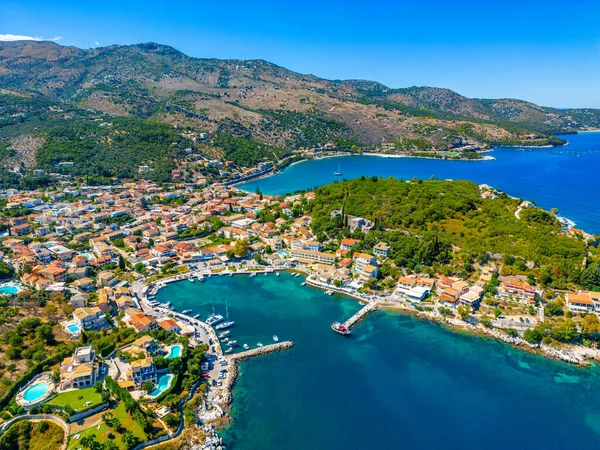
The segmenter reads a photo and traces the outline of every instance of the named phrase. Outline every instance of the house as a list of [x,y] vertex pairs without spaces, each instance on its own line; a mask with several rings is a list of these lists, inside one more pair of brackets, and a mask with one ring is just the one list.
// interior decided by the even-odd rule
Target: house
[[374,266],[377,264],[376,259],[374,256],[365,253],[355,252],[353,255],[353,259],[355,263],[355,272],[358,273],[362,272],[366,266]]
[[373,247],[373,252],[377,257],[381,258],[385,258],[389,256],[389,254],[391,247],[390,245],[384,242],[380,242]]
[[577,294],[573,293],[566,293],[566,303],[569,310],[575,313],[584,312],[594,312],[594,304],[593,300],[588,293],[581,293],[581,292]]
[[73,311],[73,318],[82,330],[98,330],[109,326],[108,322],[103,312],[97,307],[83,307],[77,308]]
[[351,233],[358,229],[364,233],[368,233],[374,229],[374,223],[369,220],[359,217],[348,215],[348,226]]
[[168,318],[163,320],[159,322],[159,326],[165,330],[170,331],[177,334],[181,334],[181,328],[177,322],[173,319],[172,318]]
[[349,250],[354,246],[360,242],[359,240],[347,238],[345,238],[341,240],[340,249],[345,250]]
[[70,299],[70,303],[73,308],[82,308],[87,306],[87,297],[88,296],[79,294],[80,295],[75,295]]
[[97,281],[98,286],[112,287],[119,283],[119,279],[116,277],[114,273],[107,271],[98,274],[98,283]]
[[131,296],[126,295],[122,295],[122,296],[116,298],[115,301],[119,310],[122,310],[136,306],[135,302]]
[[95,353],[90,345],[77,348],[72,357],[64,359],[60,367],[60,386],[61,390],[76,388],[88,387],[95,384],[98,374],[99,365],[95,360]]
[[371,278],[377,278],[378,276],[378,270],[377,266],[372,265],[368,265],[364,266],[360,272],[359,277],[361,280],[366,281]]
[[156,322],[153,318],[142,313],[143,314],[136,314],[130,317],[130,322],[134,329],[135,328],[137,332],[148,332],[158,328],[158,326]]
[[134,361],[130,363],[130,370],[128,373],[129,377],[133,382],[136,388],[141,388],[142,383],[149,381],[156,383],[157,379],[156,369],[151,357],[147,357],[142,359]]
[[515,298],[519,301],[525,303],[534,303],[541,297],[541,292],[537,291],[527,283],[511,280],[503,282],[499,288],[498,293],[501,298]]
[[148,335],[144,335],[133,342],[132,345],[140,349],[148,354],[152,356],[160,352],[161,348],[155,339]]

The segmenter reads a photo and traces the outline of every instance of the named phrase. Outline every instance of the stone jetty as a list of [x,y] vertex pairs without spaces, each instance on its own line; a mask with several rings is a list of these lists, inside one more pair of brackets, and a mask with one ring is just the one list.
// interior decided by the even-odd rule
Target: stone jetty
[[249,350],[231,355],[230,359],[234,361],[238,361],[246,359],[252,357],[266,354],[290,348],[294,345],[292,341],[285,341],[260,347]]
[[370,313],[374,311],[379,308],[379,302],[374,301],[369,303],[347,320],[342,325],[348,329],[351,329],[355,325],[363,319]]

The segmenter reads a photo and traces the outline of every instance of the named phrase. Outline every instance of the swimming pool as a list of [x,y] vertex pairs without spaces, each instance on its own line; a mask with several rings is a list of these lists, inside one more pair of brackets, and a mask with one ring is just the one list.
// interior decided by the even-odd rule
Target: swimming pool
[[19,291],[19,289],[15,286],[11,285],[8,285],[0,287],[0,295],[13,295],[18,293]]
[[148,395],[152,397],[157,397],[161,394],[167,389],[169,388],[173,378],[174,378],[174,375],[170,374],[166,374],[162,376],[158,379],[158,383],[156,388],[149,392]]
[[49,389],[49,384],[42,382],[33,385],[29,387],[24,391],[23,395],[23,399],[27,402],[34,402],[38,400],[46,395]]
[[182,345],[178,344],[170,347],[168,355],[165,357],[168,359],[177,358],[181,357],[182,351]]
[[80,332],[80,328],[78,325],[74,324],[71,324],[67,326],[67,330],[73,334],[77,334]]

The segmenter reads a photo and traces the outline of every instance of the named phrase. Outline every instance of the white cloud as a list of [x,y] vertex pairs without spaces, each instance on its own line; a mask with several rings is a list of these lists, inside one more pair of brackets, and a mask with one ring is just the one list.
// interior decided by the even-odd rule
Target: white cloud
[[23,35],[5,34],[0,34],[0,41],[17,41],[22,40],[45,41],[51,41],[56,42],[61,40],[62,38],[58,36],[52,38],[36,37]]
[[99,47],[101,44],[98,42],[96,42],[94,43],[95,47]]

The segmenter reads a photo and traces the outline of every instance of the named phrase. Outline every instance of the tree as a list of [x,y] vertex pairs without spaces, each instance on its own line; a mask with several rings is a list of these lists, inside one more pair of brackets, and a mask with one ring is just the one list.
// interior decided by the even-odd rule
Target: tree
[[55,342],[54,337],[53,329],[52,325],[47,323],[42,325],[37,328],[35,334],[37,339],[46,343],[50,345]]
[[122,255],[119,255],[118,264],[119,269],[123,271],[125,270],[126,266],[125,260],[124,259]]
[[502,310],[500,308],[495,308],[494,311],[495,320],[496,318],[497,320],[502,313]]
[[557,301],[552,301],[554,302],[550,302],[545,306],[544,310],[544,314],[548,316],[560,316],[564,314],[563,307],[561,303]]
[[485,314],[480,317],[479,322],[487,328],[491,328],[492,326],[492,324],[490,318],[486,315]]
[[134,268],[135,272],[140,273],[138,274],[146,275],[146,269],[145,265],[141,262],[139,262],[135,264]]
[[595,337],[600,331],[600,320],[596,314],[588,314],[583,318],[582,325],[582,333],[588,337]]
[[140,441],[140,439],[134,435],[131,431],[127,430],[122,434],[122,437],[123,441],[128,449],[129,449],[137,445]]
[[462,320],[467,320],[470,316],[471,312],[469,307],[465,305],[462,305],[458,307],[458,312]]
[[249,248],[249,242],[244,239],[240,239],[242,240],[238,240],[234,243],[233,250],[236,257],[242,257],[246,256],[247,253]]
[[148,393],[154,389],[155,387],[155,386],[154,382],[150,381],[144,381],[141,386],[144,391]]

